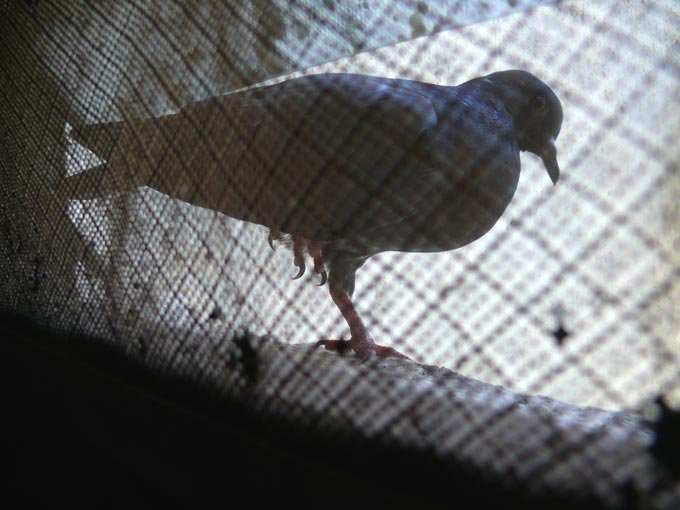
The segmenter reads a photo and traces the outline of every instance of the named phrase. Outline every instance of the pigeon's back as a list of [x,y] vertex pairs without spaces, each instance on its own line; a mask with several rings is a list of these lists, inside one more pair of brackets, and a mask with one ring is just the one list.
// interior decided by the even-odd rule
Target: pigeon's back
[[[84,127],[74,132],[74,137],[84,142],[115,168],[106,175],[116,176],[118,190],[125,187],[120,179],[128,179],[129,187],[149,186],[175,198],[281,231],[322,241],[374,239],[382,242],[368,251],[374,252],[395,249],[419,251],[450,249],[451,236],[475,237],[475,232],[459,233],[455,224],[474,225],[465,215],[478,215],[479,206],[497,210],[498,206],[477,198],[496,183],[507,191],[507,184],[493,175],[519,171],[517,150],[505,141],[509,127],[498,113],[498,105],[483,103],[474,91],[410,81],[349,74],[310,75],[285,82],[207,99],[164,117]],[[439,237],[422,231],[427,221],[443,224]],[[403,229],[416,230],[415,238]],[[489,153],[489,143],[493,150],[508,154]],[[475,199],[471,205],[465,196]]]
[[[408,176],[423,164],[428,155],[419,150],[421,137],[426,128],[436,122],[436,115],[428,98],[416,94],[392,80],[352,75],[317,75],[230,95],[209,99],[179,113],[192,119],[190,123],[182,122],[182,131],[177,138],[190,141],[183,166],[201,174],[197,181],[215,182],[214,173],[224,178],[224,190],[202,189],[188,201],[201,205],[202,193],[208,206],[232,216],[312,239],[327,240],[335,238],[352,229],[368,228],[398,220],[412,211],[399,209],[410,201],[396,196],[398,188],[408,190]],[[168,130],[172,130],[179,122],[172,118],[167,118]],[[219,199],[213,193],[225,193]]]

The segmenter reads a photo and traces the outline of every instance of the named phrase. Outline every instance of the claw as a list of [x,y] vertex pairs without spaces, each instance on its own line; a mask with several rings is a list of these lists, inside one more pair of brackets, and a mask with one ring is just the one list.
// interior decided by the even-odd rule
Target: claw
[[[297,235],[291,235],[293,246],[294,264],[298,268],[298,272],[292,279],[298,279],[302,277],[306,271],[305,258],[304,254],[306,250],[312,258],[314,263],[314,273],[320,275],[321,279],[319,286],[323,286],[328,281],[328,277],[323,258],[322,247],[322,243],[318,241],[313,241]],[[270,246],[274,248],[273,241],[280,239],[282,235],[278,230],[271,230],[269,234],[268,239]]]
[[306,269],[304,262],[302,262],[301,265],[298,265],[299,268],[298,273],[291,279],[297,279],[301,278],[304,274]]
[[268,242],[272,250],[276,249],[275,248],[274,241],[279,240],[281,236],[280,232],[276,231],[270,230],[268,237]]
[[292,279],[299,279],[305,272],[306,266],[305,266],[303,250],[304,250],[304,239],[296,236],[294,236],[293,239],[294,263],[299,269],[298,274]]
[[360,361],[359,363],[360,365],[368,362],[376,358],[377,355],[375,351],[368,351],[365,355]]
[[321,275],[321,281],[318,286],[323,286],[327,280],[327,273],[325,269],[325,265],[323,259],[321,242],[317,241],[310,241],[307,247],[309,252],[313,259],[314,263],[314,273]]
[[323,347],[327,350],[338,352],[342,356],[351,350],[350,341],[340,339],[342,340],[319,340],[313,345],[311,350],[313,351],[321,347]]

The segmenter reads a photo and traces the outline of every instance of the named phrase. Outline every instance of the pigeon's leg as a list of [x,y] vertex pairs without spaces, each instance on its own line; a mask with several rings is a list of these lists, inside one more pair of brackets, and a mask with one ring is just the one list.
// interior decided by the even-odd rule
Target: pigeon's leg
[[314,347],[324,346],[328,350],[332,350],[343,353],[351,348],[363,361],[374,355],[386,357],[395,357],[409,359],[407,356],[392,348],[376,344],[363,323],[347,291],[331,282],[329,285],[330,293],[333,300],[340,310],[350,329],[351,335],[350,340],[322,340],[316,343]]

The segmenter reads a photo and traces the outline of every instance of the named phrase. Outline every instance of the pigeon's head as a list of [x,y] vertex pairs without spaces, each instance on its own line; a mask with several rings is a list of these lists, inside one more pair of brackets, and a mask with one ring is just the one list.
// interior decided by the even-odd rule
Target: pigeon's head
[[558,181],[560,171],[557,160],[555,142],[559,134],[563,118],[562,106],[558,97],[547,85],[530,73],[522,70],[511,70],[493,73],[483,78],[492,85],[492,89],[501,99],[512,116],[514,121],[520,151],[528,151],[540,156],[554,185]]

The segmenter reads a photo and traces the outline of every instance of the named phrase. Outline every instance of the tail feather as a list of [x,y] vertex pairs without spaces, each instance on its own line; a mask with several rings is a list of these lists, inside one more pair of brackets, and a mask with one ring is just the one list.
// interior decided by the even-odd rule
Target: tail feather
[[126,122],[118,122],[84,125],[76,127],[71,131],[70,136],[79,143],[94,153],[105,162],[98,166],[83,171],[65,178],[62,182],[62,191],[71,199],[90,199],[106,197],[113,194],[130,192],[138,188],[140,184],[134,175],[134,169],[118,164],[111,164],[113,152],[120,143],[126,143],[121,138],[125,136]]
[[108,160],[111,153],[119,139],[123,130],[125,122],[118,122],[84,125],[74,128],[71,133],[71,137],[103,159]]
[[65,178],[60,184],[62,193],[69,198],[83,200],[101,198],[107,197],[114,194],[125,193],[133,191],[139,187],[133,178],[125,178],[125,176],[119,175],[107,164],[105,163]]

